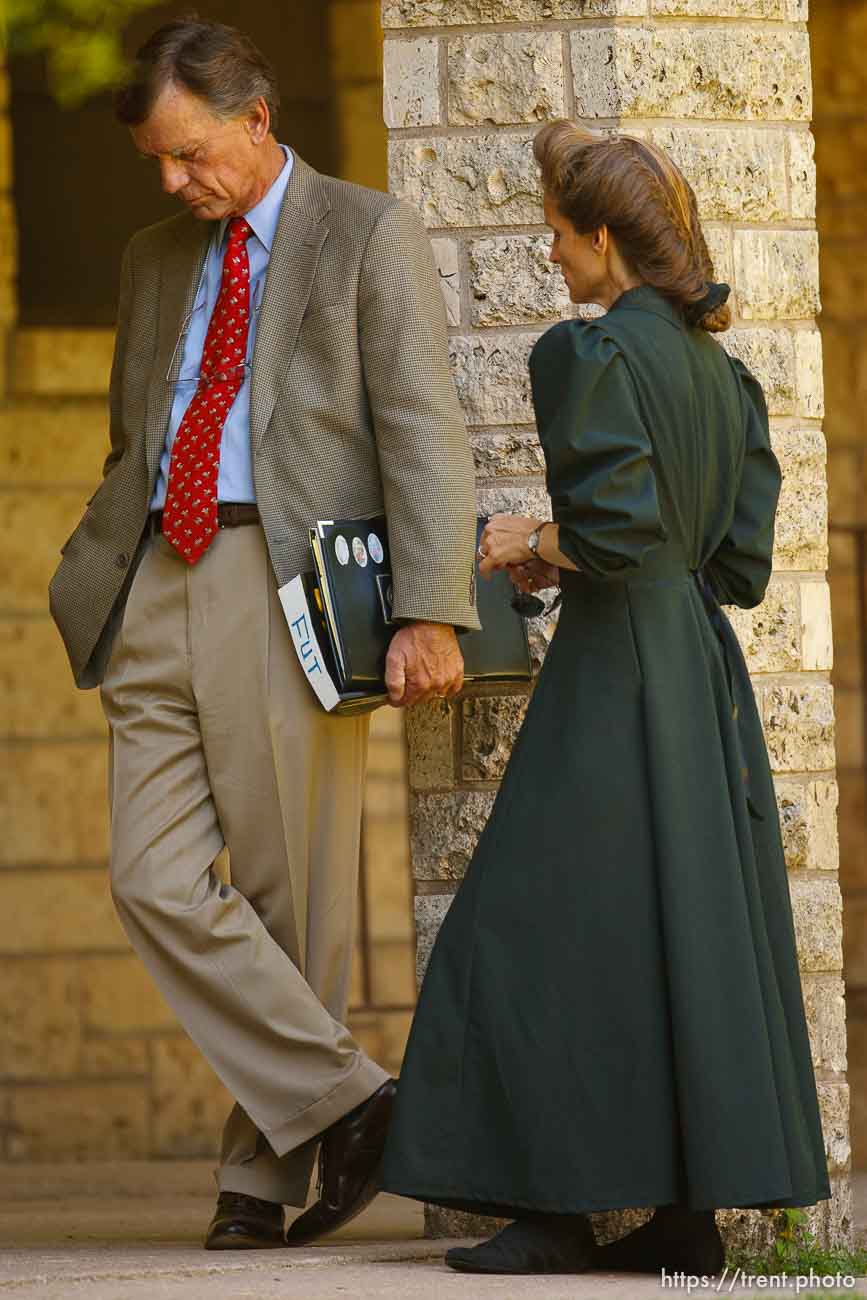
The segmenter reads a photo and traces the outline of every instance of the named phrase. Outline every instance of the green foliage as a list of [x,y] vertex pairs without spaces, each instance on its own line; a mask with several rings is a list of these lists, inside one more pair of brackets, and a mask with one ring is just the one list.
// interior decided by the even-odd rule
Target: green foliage
[[49,85],[57,101],[64,107],[71,107],[119,82],[127,69],[120,42],[123,29],[133,15],[154,6],[159,0],[0,0],[0,33],[10,54],[43,54],[46,60]]
[[807,1215],[800,1209],[785,1209],[765,1212],[775,1221],[776,1232],[773,1247],[767,1255],[753,1256],[743,1251],[729,1252],[727,1260],[731,1270],[739,1268],[747,1275],[777,1276],[784,1273],[791,1277],[798,1275],[837,1275],[861,1278],[867,1276],[867,1246],[860,1240],[853,1251],[823,1247],[806,1227]]

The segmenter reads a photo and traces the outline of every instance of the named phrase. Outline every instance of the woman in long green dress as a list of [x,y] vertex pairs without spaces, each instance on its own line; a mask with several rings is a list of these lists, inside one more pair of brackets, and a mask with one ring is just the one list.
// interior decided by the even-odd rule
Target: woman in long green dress
[[[452,1267],[473,1272],[569,1272],[595,1268],[713,1273],[724,1263],[715,1208],[809,1205],[830,1195],[773,783],[747,668],[720,603],[752,608],[762,600],[769,579],[780,474],[770,447],[766,407],[758,381],[710,337],[728,324],[727,286],[715,286],[691,188],[664,153],[638,140],[601,138],[563,121],[546,126],[536,139],[553,249],[574,301],[602,304],[605,316],[559,323],[541,338],[530,361],[533,393],[554,522],[498,515],[482,536],[483,572],[507,567],[524,590],[550,586],[558,569],[563,598],[558,626],[488,824],[435,943],[405,1057],[384,1165],[384,1189],[430,1202],[516,1220],[487,1243],[446,1256]],[[650,1222],[610,1246],[596,1247],[587,1213],[622,1207],[655,1207]]]

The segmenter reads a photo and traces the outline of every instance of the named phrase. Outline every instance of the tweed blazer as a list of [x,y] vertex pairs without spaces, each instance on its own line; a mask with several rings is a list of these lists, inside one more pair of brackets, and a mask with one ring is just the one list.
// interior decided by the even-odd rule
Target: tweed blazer
[[[429,620],[477,629],[474,580],[475,504],[472,456],[448,364],[445,313],[428,237],[417,211],[388,195],[320,175],[296,156],[272,249],[259,318],[251,375],[251,437],[257,501],[276,579],[280,586],[309,565],[308,529],[315,520],[387,512],[393,572],[395,618]],[[101,483],[64,548],[49,590],[51,611],[64,640],[76,682],[83,689],[100,684],[145,541],[148,512],[169,419],[173,377],[180,362],[179,336],[193,303],[213,226],[184,213],[136,233],[124,253],[115,351],[110,384],[110,442]]]

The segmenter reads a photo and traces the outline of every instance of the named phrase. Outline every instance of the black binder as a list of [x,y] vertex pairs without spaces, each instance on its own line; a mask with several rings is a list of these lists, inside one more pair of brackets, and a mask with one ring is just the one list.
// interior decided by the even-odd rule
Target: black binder
[[[348,696],[381,696],[385,693],[384,676],[388,645],[397,628],[392,619],[393,591],[386,519],[381,516],[343,521],[319,521],[309,534],[315,572],[305,582],[309,606],[313,607],[321,633],[320,642],[330,650],[330,670],[339,693]],[[483,630],[459,634],[467,682],[518,683],[531,680],[531,662],[525,621],[511,605],[514,588],[506,572],[497,573],[490,579],[480,578],[476,575],[477,607]],[[477,542],[488,520],[478,519]]]

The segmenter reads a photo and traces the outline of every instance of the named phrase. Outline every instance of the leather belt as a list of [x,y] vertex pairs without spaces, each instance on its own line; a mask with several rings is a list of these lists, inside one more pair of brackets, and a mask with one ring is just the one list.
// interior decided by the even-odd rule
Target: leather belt
[[[224,502],[218,504],[217,523],[219,528],[231,528],[249,525],[255,525],[261,522],[258,507],[252,503]],[[150,512],[148,527],[151,536],[162,533],[162,524],[163,510],[159,510]]]

